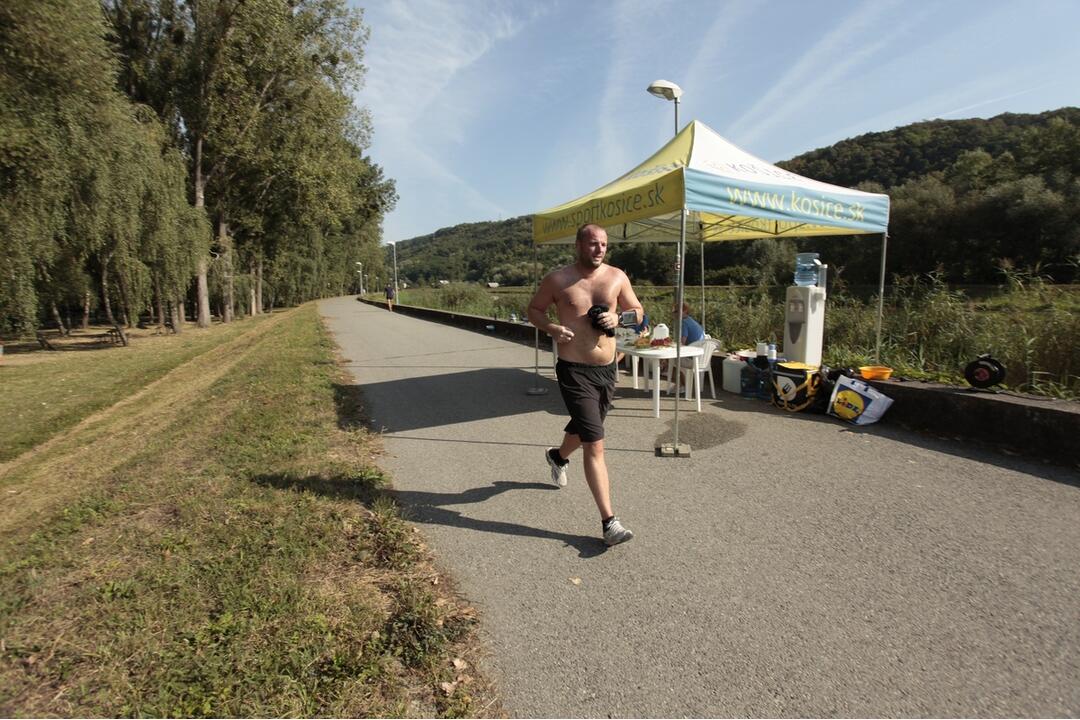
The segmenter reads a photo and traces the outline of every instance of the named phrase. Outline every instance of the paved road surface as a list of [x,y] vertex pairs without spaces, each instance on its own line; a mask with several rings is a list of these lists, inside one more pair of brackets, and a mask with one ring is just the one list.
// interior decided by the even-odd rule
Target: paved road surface
[[652,418],[650,397],[623,384],[608,423],[607,453],[616,511],[637,535],[631,543],[606,550],[598,540],[600,523],[575,456],[567,489],[552,488],[542,452],[561,438],[565,412],[548,370],[539,382],[552,392],[539,398],[524,394],[534,382],[532,348],[378,309],[347,297],[320,303],[388,452],[382,463],[437,555],[481,613],[493,673],[512,716],[1075,716],[1080,714],[1080,486],[1074,473],[880,426],[858,429],[824,417],[785,414],[764,404],[723,393],[700,414],[680,410],[680,436],[693,442],[691,459],[654,458],[656,438],[670,432],[672,400],[664,400],[661,419]]

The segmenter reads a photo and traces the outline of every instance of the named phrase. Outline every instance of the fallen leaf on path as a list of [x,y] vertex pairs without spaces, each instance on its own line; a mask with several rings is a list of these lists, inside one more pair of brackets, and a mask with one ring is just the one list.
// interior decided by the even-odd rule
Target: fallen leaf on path
[[460,658],[454,658],[452,662],[453,666],[458,670],[463,670],[468,667],[468,663]]
[[574,578],[570,578],[571,583],[575,585],[580,585],[582,581],[579,577],[572,577]]
[[440,687],[447,696],[452,695],[455,690],[457,686],[457,682],[441,682]]

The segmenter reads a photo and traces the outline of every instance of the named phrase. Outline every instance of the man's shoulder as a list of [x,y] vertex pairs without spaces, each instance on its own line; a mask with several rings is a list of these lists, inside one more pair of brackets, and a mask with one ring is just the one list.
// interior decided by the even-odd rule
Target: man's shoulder
[[574,265],[567,265],[551,270],[543,279],[559,284],[562,284],[573,279],[574,269]]
[[605,264],[605,267],[609,270],[611,278],[618,280],[624,280],[628,279],[627,275],[622,269],[612,265]]

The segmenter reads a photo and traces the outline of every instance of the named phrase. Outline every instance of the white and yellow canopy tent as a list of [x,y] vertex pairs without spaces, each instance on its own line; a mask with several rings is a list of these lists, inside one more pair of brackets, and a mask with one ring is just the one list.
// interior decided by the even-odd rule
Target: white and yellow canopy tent
[[[677,302],[681,307],[684,289],[685,241],[711,242],[769,237],[798,237],[881,233],[883,239],[877,331],[877,345],[879,354],[889,206],[889,196],[840,187],[799,176],[758,158],[733,145],[703,123],[693,120],[647,160],[617,179],[588,194],[533,215],[534,244],[573,243],[577,228],[589,222],[604,226],[612,242],[678,242],[679,264]],[[678,405],[676,401],[676,444],[678,439]]]

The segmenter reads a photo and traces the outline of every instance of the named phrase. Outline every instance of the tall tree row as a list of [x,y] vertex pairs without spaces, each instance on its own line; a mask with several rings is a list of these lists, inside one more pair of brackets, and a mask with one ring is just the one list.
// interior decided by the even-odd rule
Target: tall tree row
[[93,3],[17,0],[0,6],[0,52],[4,60],[0,78],[0,256],[4,276],[0,286],[0,325],[11,332],[36,329],[42,317],[50,317],[64,330],[70,329],[58,309],[82,308],[80,323],[98,306],[115,326],[157,300],[160,309],[179,300],[190,280],[192,259],[206,248],[208,226],[185,200],[186,164],[153,113],[132,104],[116,90],[117,64],[104,38],[105,27],[99,7]]
[[8,330],[27,331],[62,314],[55,308],[94,307],[121,328],[147,311],[161,323],[171,313],[177,328],[187,300],[200,326],[209,324],[212,311],[228,321],[236,311],[260,313],[267,301],[281,306],[354,288],[355,262],[376,263],[382,216],[395,202],[394,186],[364,154],[370,138],[370,121],[348,99],[363,77],[362,53],[367,34],[359,15],[340,0],[103,0],[13,0],[0,7],[0,173],[0,256],[5,280],[0,284],[0,320]]

